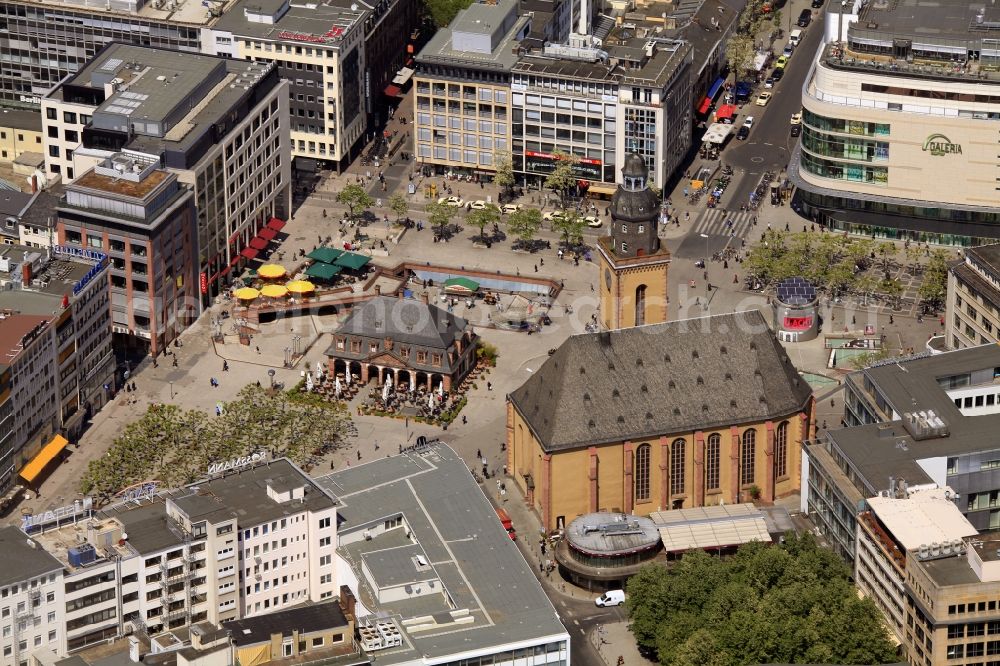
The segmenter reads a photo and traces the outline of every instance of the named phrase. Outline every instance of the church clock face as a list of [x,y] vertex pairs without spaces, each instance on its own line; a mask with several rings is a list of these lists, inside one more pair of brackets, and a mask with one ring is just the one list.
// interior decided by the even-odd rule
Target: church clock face
[[612,283],[612,274],[610,270],[606,268],[605,272],[605,276],[604,276],[607,289],[610,290]]

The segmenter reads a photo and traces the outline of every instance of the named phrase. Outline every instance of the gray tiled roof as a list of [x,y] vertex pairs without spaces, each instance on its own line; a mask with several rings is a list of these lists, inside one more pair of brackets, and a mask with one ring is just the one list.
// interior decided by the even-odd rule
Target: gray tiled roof
[[531,378],[509,396],[547,452],[594,444],[684,432],[782,417],[803,409],[812,393],[757,310],[576,336],[565,341]]
[[[379,339],[390,336],[395,342],[437,349],[446,350],[460,337],[467,326],[466,320],[449,313],[445,310],[418,300],[379,296],[356,308],[336,333],[350,334]],[[326,355],[344,355],[331,346]]]
[[62,569],[61,563],[51,555],[40,548],[35,548],[29,545],[29,538],[18,528],[12,526],[0,528],[0,550],[3,566],[0,575],[0,587],[23,582],[44,574],[57,571]]

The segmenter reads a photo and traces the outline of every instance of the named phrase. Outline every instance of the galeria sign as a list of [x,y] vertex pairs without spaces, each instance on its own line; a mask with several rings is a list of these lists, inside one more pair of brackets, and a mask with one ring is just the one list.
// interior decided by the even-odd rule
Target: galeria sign
[[961,144],[952,143],[947,137],[942,134],[932,134],[925,140],[922,150],[926,152],[930,152],[932,156],[942,156],[948,154],[962,154],[962,148]]
[[211,464],[208,469],[208,475],[217,474],[234,469],[253,465],[265,459],[267,454],[258,452],[251,455],[236,458],[223,462]]

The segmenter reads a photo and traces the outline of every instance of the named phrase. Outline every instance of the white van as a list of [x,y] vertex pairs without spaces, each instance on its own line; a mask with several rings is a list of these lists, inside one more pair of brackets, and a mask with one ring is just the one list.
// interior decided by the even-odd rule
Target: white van
[[789,35],[789,44],[797,48],[801,40],[802,34],[802,29],[794,29]]
[[595,600],[595,606],[602,607],[620,606],[625,600],[625,594],[623,590],[609,590]]

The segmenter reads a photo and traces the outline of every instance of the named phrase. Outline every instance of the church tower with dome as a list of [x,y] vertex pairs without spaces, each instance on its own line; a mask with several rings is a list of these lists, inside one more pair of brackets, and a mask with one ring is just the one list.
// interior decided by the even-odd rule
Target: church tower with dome
[[600,320],[603,327],[608,330],[666,322],[669,299],[668,286],[669,251],[660,242],[658,235],[658,223],[660,212],[660,198],[648,187],[648,169],[643,159],[634,152],[626,157],[622,170],[623,181],[613,196],[610,207],[610,234],[598,240],[600,278]]

